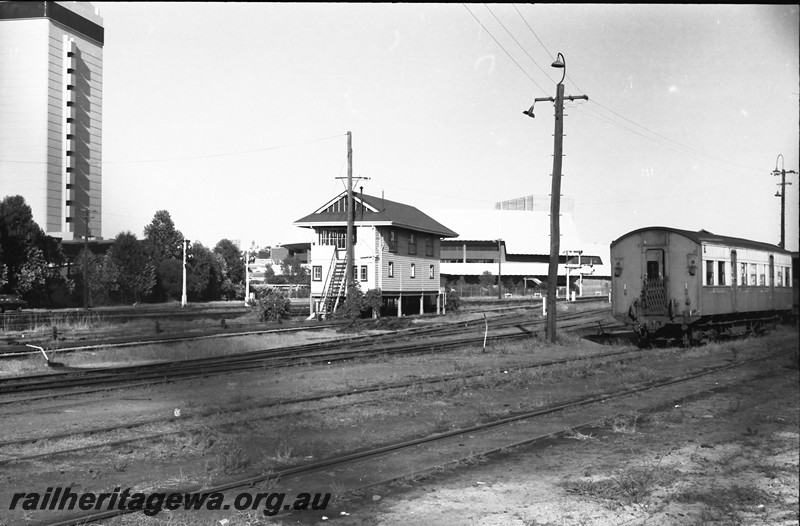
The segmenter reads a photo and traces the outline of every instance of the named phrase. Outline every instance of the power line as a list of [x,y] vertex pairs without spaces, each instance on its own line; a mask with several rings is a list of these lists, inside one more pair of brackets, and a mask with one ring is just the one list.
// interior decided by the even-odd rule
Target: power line
[[546,92],[522,67],[494,36],[465,4],[460,4],[467,10],[478,23],[495,42],[506,54],[512,61],[528,79],[544,93]]
[[[671,143],[684,150],[682,153],[689,152],[698,155],[730,165],[755,171],[759,171],[762,169],[744,165],[716,157],[696,149],[692,148],[672,139],[650,129],[624,116],[600,103],[593,97],[591,102],[612,114],[642,129],[651,134]],[[516,6],[512,4],[517,13],[529,30],[548,54],[552,56],[542,40],[539,37]],[[624,130],[635,134],[650,140],[656,140],[626,127],[621,125],[610,119],[608,121]],[[573,85],[580,89],[571,77],[567,77]],[[681,151],[670,148],[674,151]]]
[[549,75],[527,51],[519,42],[502,22],[489,7],[487,4],[483,4],[490,13],[500,25],[508,34],[514,41],[539,69],[545,76],[549,78]]

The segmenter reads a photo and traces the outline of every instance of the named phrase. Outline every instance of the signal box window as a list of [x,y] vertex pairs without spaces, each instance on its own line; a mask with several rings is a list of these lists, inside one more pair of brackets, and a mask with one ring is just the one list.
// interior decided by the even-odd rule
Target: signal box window
[[388,248],[389,252],[397,252],[397,238],[396,231],[392,229],[393,230],[389,230],[388,241]]
[[415,278],[415,263],[411,263],[410,266],[410,278]]
[[412,255],[416,255],[417,253],[417,247],[416,238],[415,234],[411,233],[409,234],[408,249],[408,254]]
[[393,262],[389,261],[388,264],[387,277],[392,278],[394,277],[394,266]]

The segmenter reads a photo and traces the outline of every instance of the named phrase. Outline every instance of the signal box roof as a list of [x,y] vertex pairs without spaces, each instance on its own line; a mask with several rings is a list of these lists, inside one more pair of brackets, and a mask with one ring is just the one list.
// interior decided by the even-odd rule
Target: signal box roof
[[[412,206],[360,193],[354,192],[353,196],[355,215],[355,225],[366,224],[378,226],[390,226],[437,235],[444,238],[457,237],[457,233],[451,230],[418,209]],[[295,226],[306,228],[325,226],[347,226],[347,191],[340,194],[312,213],[294,222]]]

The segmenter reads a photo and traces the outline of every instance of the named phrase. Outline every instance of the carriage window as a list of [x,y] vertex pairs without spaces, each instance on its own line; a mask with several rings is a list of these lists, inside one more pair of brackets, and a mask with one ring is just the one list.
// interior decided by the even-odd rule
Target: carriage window
[[748,282],[747,277],[747,263],[741,263],[740,266],[740,285],[743,286],[747,286]]
[[776,269],[777,274],[776,278],[776,282],[778,286],[783,286],[783,272],[782,267],[778,266]]
[[717,272],[719,283],[718,281],[718,285],[724,286],[726,284],[725,281],[725,262],[723,261],[719,261],[718,264],[718,274]]
[[784,278],[784,284],[787,288],[791,286],[791,268],[789,267],[785,267]]
[[715,285],[714,278],[714,261],[706,261],[706,285],[711,286]]
[[762,286],[766,286],[766,280],[765,265],[761,264],[758,265],[759,277],[759,285]]
[[649,280],[655,280],[662,279],[663,275],[662,267],[663,263],[663,251],[659,249],[651,249],[646,251],[646,278]]
[[750,263],[750,268],[749,266],[750,274],[750,278],[749,283],[752,287],[757,285],[757,265],[754,263]]

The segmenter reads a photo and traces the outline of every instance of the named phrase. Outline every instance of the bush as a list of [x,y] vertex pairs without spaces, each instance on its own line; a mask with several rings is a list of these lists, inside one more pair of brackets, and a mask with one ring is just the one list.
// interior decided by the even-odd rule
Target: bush
[[281,292],[271,289],[266,289],[259,294],[256,304],[258,311],[259,321],[266,322],[276,322],[280,323],[290,316],[290,310],[291,302]]
[[451,291],[446,294],[445,308],[446,312],[456,312],[461,308],[462,302],[460,295],[456,291]]
[[359,285],[356,283],[349,288],[347,297],[341,306],[334,312],[334,319],[348,319],[352,320],[364,317],[370,317],[375,310],[379,311],[382,304],[382,293],[380,289],[372,289],[368,291],[366,295],[362,292]]

